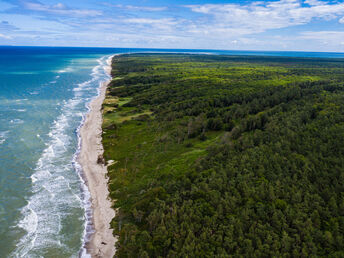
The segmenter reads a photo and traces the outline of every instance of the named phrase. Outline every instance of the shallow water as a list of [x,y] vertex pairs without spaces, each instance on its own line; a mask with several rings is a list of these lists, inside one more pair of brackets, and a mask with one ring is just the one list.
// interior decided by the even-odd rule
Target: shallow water
[[82,249],[85,233],[86,218],[85,209],[88,205],[88,193],[79,175],[80,170],[75,161],[79,143],[77,131],[87,110],[86,104],[97,95],[100,83],[109,79],[109,75],[105,71],[106,59],[111,53],[71,53],[68,49],[64,52],[54,53],[47,51],[39,52],[36,48],[33,54],[30,50],[19,53],[1,52],[0,126],[0,229],[0,257],[12,256],[27,257],[60,257],[77,256]]

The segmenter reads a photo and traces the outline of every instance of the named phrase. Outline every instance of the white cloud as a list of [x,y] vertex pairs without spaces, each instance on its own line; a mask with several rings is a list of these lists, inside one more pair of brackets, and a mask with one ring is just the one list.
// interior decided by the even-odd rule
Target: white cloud
[[17,30],[19,29],[15,26],[11,24],[7,21],[1,21],[0,24],[0,30],[3,31],[12,31]]
[[0,38],[8,39],[12,39],[12,37],[7,35],[1,34],[0,32]]
[[141,31],[147,34],[158,34],[166,36],[168,34],[171,36],[178,35],[182,34],[182,30],[181,26],[179,26],[183,21],[182,19],[178,20],[171,18],[152,19],[150,18],[129,18],[121,21],[125,24],[127,24],[132,31]]
[[43,12],[58,15],[68,16],[83,17],[92,17],[102,15],[102,12],[96,10],[78,9],[69,8],[63,4],[59,3],[55,5],[47,5],[37,2],[23,2],[23,5],[25,9],[32,11]]
[[[291,26],[306,24],[315,18],[329,20],[344,14],[344,3],[330,4],[326,2],[314,1],[307,1],[312,6],[302,6],[301,1],[297,0],[281,0],[274,2],[254,2],[247,5],[231,4],[217,4],[193,5],[185,6],[194,12],[206,15],[208,18],[204,24],[207,26],[211,25],[215,29],[219,28],[226,29],[239,29],[244,32],[246,30],[248,34],[263,32],[270,29],[279,29]],[[208,23],[212,21],[212,25]]]
[[[34,0],[16,0],[18,4],[8,12],[9,18],[1,17],[8,20],[9,24],[0,22],[0,29],[9,28],[10,23],[21,29],[12,30],[10,35],[16,38],[16,42],[24,42],[26,38],[31,38],[27,41],[31,44],[96,46],[100,44],[104,46],[185,48],[214,49],[306,50],[312,51],[339,50],[343,49],[342,43],[344,38],[343,32],[338,31],[306,32],[302,33],[305,27],[299,27],[296,31],[292,28],[282,32],[278,29],[307,24],[312,25],[313,20],[333,20],[344,24],[344,1],[297,0],[242,1],[231,4],[213,4],[178,6],[171,7],[122,5],[103,3],[101,6],[92,1],[96,5],[94,9],[79,9],[56,2],[58,4],[44,4]],[[31,19],[23,21],[21,16],[13,16],[17,14],[26,15]],[[0,37],[4,38],[8,30],[3,29]],[[103,8],[103,12],[99,12],[97,8]],[[271,30],[269,33],[262,33]],[[32,35],[36,36],[31,40]],[[329,48],[324,48],[325,44]]]
[[[304,1],[305,5],[299,0],[281,0],[277,1],[260,1],[248,2],[248,4],[216,4],[194,5],[183,6],[198,14],[197,18],[164,18],[156,19],[141,14],[140,17],[130,18],[124,18],[112,24],[120,28],[124,25],[126,31],[122,30],[123,33],[132,33],[133,38],[140,37],[145,39],[146,44],[155,43],[161,41],[162,44],[169,43],[174,44],[177,42],[181,45],[195,48],[250,49],[285,49],[296,48],[295,40],[304,40],[305,34],[298,38],[298,35],[293,35],[293,39],[286,40],[285,37],[277,38],[260,36],[259,34],[268,30],[286,28],[292,26],[310,23],[314,19],[337,19],[344,15],[344,3],[329,4],[328,2],[311,0]],[[117,5],[117,7],[135,10],[139,10],[138,7]],[[105,25],[110,28],[112,25]],[[148,40],[150,36],[153,40]]]
[[142,6],[124,5],[118,5],[108,4],[106,3],[107,7],[108,6],[119,8],[125,9],[133,11],[141,11],[154,12],[158,12],[167,10],[168,8],[163,6],[161,7],[146,6]]
[[298,38],[302,39],[307,40],[308,44],[314,44],[314,43],[322,47],[321,51],[325,51],[329,49],[333,51],[343,51],[344,35],[344,31],[309,31],[301,33],[298,37]]
[[144,24],[157,24],[174,25],[178,23],[174,20],[170,18],[157,19],[145,18],[129,18],[131,19],[126,19],[122,21],[125,22],[129,23]]
[[305,3],[312,6],[323,5],[327,3],[322,1],[316,0],[307,0],[303,3]]
[[319,40],[331,42],[336,43],[343,41],[344,37],[344,31],[318,31],[314,32],[312,31],[309,31],[301,33],[300,38],[307,39]]

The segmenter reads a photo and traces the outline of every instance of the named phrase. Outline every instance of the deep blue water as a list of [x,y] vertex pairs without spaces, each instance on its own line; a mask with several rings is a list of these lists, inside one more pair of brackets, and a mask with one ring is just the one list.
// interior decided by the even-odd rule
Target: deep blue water
[[344,58],[344,53],[338,52],[314,52],[292,51],[264,51],[242,50],[214,50],[186,49],[163,49],[141,48],[99,48],[65,47],[27,47],[5,46],[0,46],[0,51],[1,55],[7,53],[11,55],[17,55],[15,56],[25,55],[29,53],[33,55],[82,55],[86,54],[101,55],[105,53],[130,53],[153,52],[160,52],[183,53],[202,53],[207,54],[230,55],[244,55],[267,56],[294,57],[319,58]]
[[105,73],[106,59],[110,56],[117,53],[150,52],[177,52],[238,55],[344,58],[344,53],[287,52],[257,51],[224,51],[202,50],[85,48],[18,47],[0,47],[0,257],[14,256],[33,257],[62,257],[77,256],[82,253],[88,216],[84,215],[88,205],[88,193],[80,177],[80,170],[75,160],[79,142],[77,131],[87,110],[87,103],[97,95],[100,83],[109,79],[109,75]]

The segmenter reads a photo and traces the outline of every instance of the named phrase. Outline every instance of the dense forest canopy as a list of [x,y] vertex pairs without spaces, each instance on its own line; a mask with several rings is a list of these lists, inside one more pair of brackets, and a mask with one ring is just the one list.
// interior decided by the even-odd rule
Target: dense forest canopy
[[113,80],[110,84],[104,104],[103,141],[106,161],[115,160],[108,168],[110,193],[118,210],[112,225],[119,238],[117,245],[117,257],[270,257],[277,256],[296,257],[319,256],[344,257],[344,60],[333,59],[197,55],[177,54],[133,54],[114,57],[112,65]]

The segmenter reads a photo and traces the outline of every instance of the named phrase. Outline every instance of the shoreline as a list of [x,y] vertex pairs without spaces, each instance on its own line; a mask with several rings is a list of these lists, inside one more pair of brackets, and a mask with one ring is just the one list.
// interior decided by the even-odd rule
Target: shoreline
[[[85,182],[88,188],[91,198],[93,232],[91,232],[90,239],[85,244],[87,254],[93,257],[113,257],[116,251],[115,246],[116,239],[113,235],[113,231],[110,227],[110,223],[115,215],[115,211],[112,207],[112,202],[109,197],[107,173],[107,169],[106,165],[97,163],[98,156],[103,154],[102,137],[102,111],[101,113],[102,104],[105,98],[107,86],[111,80],[102,83],[99,89],[99,93],[97,97],[90,102],[89,107],[89,111],[85,118],[84,122],[80,129],[81,145],[78,161],[82,168],[82,173],[85,178]],[[111,63],[113,56],[112,56],[107,59],[108,66],[106,69],[109,74],[111,73]]]

